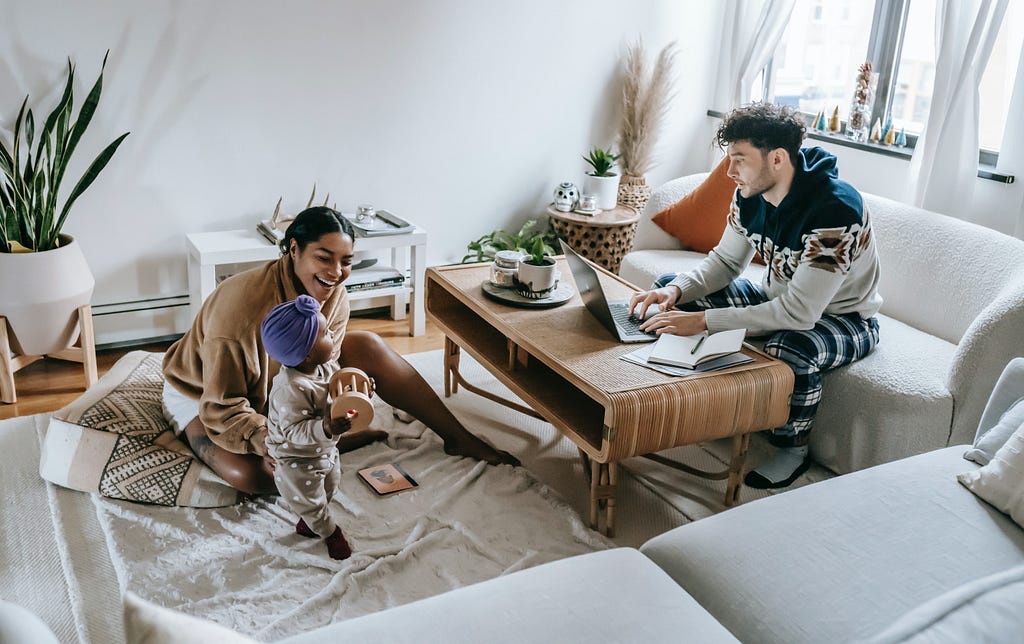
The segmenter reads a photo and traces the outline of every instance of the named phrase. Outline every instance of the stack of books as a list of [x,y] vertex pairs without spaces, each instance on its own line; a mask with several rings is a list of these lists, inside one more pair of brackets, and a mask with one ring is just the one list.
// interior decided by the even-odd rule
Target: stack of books
[[348,292],[353,292],[387,288],[402,285],[405,280],[404,276],[394,268],[386,266],[375,266],[367,268],[353,270],[350,276],[344,283]]

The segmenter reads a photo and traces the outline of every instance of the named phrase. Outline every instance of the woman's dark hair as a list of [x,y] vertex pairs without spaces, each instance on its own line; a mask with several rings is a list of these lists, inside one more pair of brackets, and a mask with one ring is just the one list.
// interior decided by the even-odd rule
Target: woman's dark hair
[[354,228],[349,220],[333,209],[325,206],[317,206],[301,211],[287,228],[283,239],[278,246],[283,254],[288,254],[292,238],[296,241],[300,251],[304,249],[309,243],[318,240],[322,235],[330,233],[343,233],[355,240]]
[[762,102],[757,102],[747,106],[735,109],[726,116],[716,134],[715,140],[720,148],[725,149],[730,142],[747,141],[764,155],[777,148],[784,148],[794,166],[798,164],[798,152],[806,133],[806,125],[799,113],[793,107]]

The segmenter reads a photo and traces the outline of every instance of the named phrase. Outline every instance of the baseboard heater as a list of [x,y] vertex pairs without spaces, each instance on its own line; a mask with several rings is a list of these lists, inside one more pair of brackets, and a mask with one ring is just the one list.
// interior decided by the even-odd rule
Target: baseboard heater
[[147,311],[190,305],[189,294],[184,294],[150,298],[113,303],[92,305],[92,313],[94,317],[100,316]]

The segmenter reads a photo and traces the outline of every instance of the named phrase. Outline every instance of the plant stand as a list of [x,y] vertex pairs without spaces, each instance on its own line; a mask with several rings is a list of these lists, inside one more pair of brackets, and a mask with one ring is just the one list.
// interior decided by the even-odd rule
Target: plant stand
[[51,354],[31,356],[23,355],[13,355],[10,347],[9,334],[9,327],[6,317],[0,315],[0,403],[13,403],[17,402],[14,378],[14,374],[21,369],[45,357],[83,363],[87,389],[97,382],[97,366],[94,334],[91,313],[91,305],[83,305],[77,309],[79,337],[75,345]]
[[564,240],[577,252],[582,256],[617,274],[623,257],[632,249],[635,233],[640,216],[634,208],[620,204],[614,209],[602,211],[594,215],[585,215],[578,212],[561,212],[548,205],[547,212],[552,226],[558,237]]

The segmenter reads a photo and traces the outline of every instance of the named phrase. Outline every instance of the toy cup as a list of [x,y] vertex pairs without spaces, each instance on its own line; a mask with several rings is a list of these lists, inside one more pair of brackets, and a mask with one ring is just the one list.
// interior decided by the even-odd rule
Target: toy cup
[[328,390],[333,401],[331,405],[331,418],[349,417],[351,425],[350,431],[356,432],[364,430],[368,427],[374,416],[374,412],[371,397],[371,391],[370,380],[366,373],[357,368],[347,367],[336,372],[329,382]]

